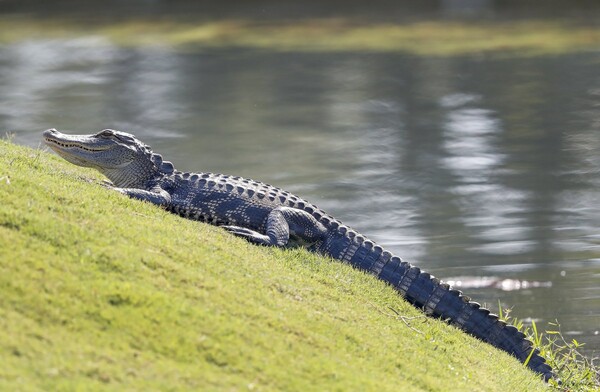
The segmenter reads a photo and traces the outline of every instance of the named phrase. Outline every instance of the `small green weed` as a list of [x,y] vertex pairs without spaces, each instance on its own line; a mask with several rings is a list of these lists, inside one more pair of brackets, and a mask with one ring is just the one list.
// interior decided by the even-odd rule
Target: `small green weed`
[[530,326],[525,325],[523,321],[515,318],[510,315],[512,309],[508,308],[502,309],[499,303],[499,318],[515,326],[527,336],[554,370],[558,380],[550,380],[548,384],[557,390],[575,392],[575,391],[588,392],[600,390],[600,367],[595,363],[599,358],[588,358],[581,353],[580,349],[584,344],[580,343],[575,339],[568,340],[561,331],[561,327],[558,321],[549,324],[550,329],[543,332],[539,330],[536,323],[533,319]]

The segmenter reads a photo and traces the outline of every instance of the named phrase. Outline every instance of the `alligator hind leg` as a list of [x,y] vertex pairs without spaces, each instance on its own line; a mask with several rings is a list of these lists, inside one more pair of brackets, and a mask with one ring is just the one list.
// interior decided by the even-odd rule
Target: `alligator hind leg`
[[269,213],[266,224],[266,234],[262,234],[256,231],[246,228],[238,226],[222,226],[228,231],[233,234],[246,239],[251,242],[256,244],[282,247],[298,245],[308,246],[316,242],[324,236],[327,229],[310,214],[302,210],[286,207],[278,207]]

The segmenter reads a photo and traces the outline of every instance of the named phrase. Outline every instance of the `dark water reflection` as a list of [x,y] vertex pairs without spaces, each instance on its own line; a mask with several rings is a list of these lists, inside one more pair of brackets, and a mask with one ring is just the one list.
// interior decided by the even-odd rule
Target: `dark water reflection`
[[[591,53],[529,58],[476,56],[439,58],[394,54],[277,53],[247,50],[200,50],[181,53],[165,48],[121,49],[100,38],[67,40],[36,40],[0,47],[0,131],[13,131],[17,142],[38,147],[41,130],[50,127],[85,133],[108,127],[132,131],[184,170],[216,171],[246,176],[284,187],[312,201],[396,253],[439,276],[474,286],[466,291],[481,302],[514,306],[514,316],[546,322],[558,319],[570,336],[587,343],[589,352],[600,349],[600,123],[600,53]],[[481,282],[501,282],[484,288]],[[511,291],[501,283],[512,282]]]

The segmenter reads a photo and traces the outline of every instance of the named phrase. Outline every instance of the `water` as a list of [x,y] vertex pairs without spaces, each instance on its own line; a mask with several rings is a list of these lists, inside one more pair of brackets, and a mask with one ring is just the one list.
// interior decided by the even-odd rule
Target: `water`
[[104,37],[26,40],[0,45],[0,132],[14,132],[16,142],[39,147],[41,130],[51,127],[86,134],[108,127],[132,132],[183,170],[213,171],[245,176],[280,186],[309,200],[397,254],[440,277],[453,281],[479,302],[513,307],[513,315],[544,324],[557,319],[568,337],[586,343],[586,352],[593,356],[600,348],[600,109],[600,51],[541,56],[418,56],[405,53],[321,52],[291,52],[236,48],[176,50],[170,47],[120,48]]

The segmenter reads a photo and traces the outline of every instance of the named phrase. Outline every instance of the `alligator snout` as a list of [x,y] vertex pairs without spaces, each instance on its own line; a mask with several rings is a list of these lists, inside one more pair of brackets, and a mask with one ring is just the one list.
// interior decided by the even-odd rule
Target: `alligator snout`
[[56,129],[52,128],[50,129],[46,129],[48,130],[43,131],[43,136],[45,137],[53,135],[59,132]]

